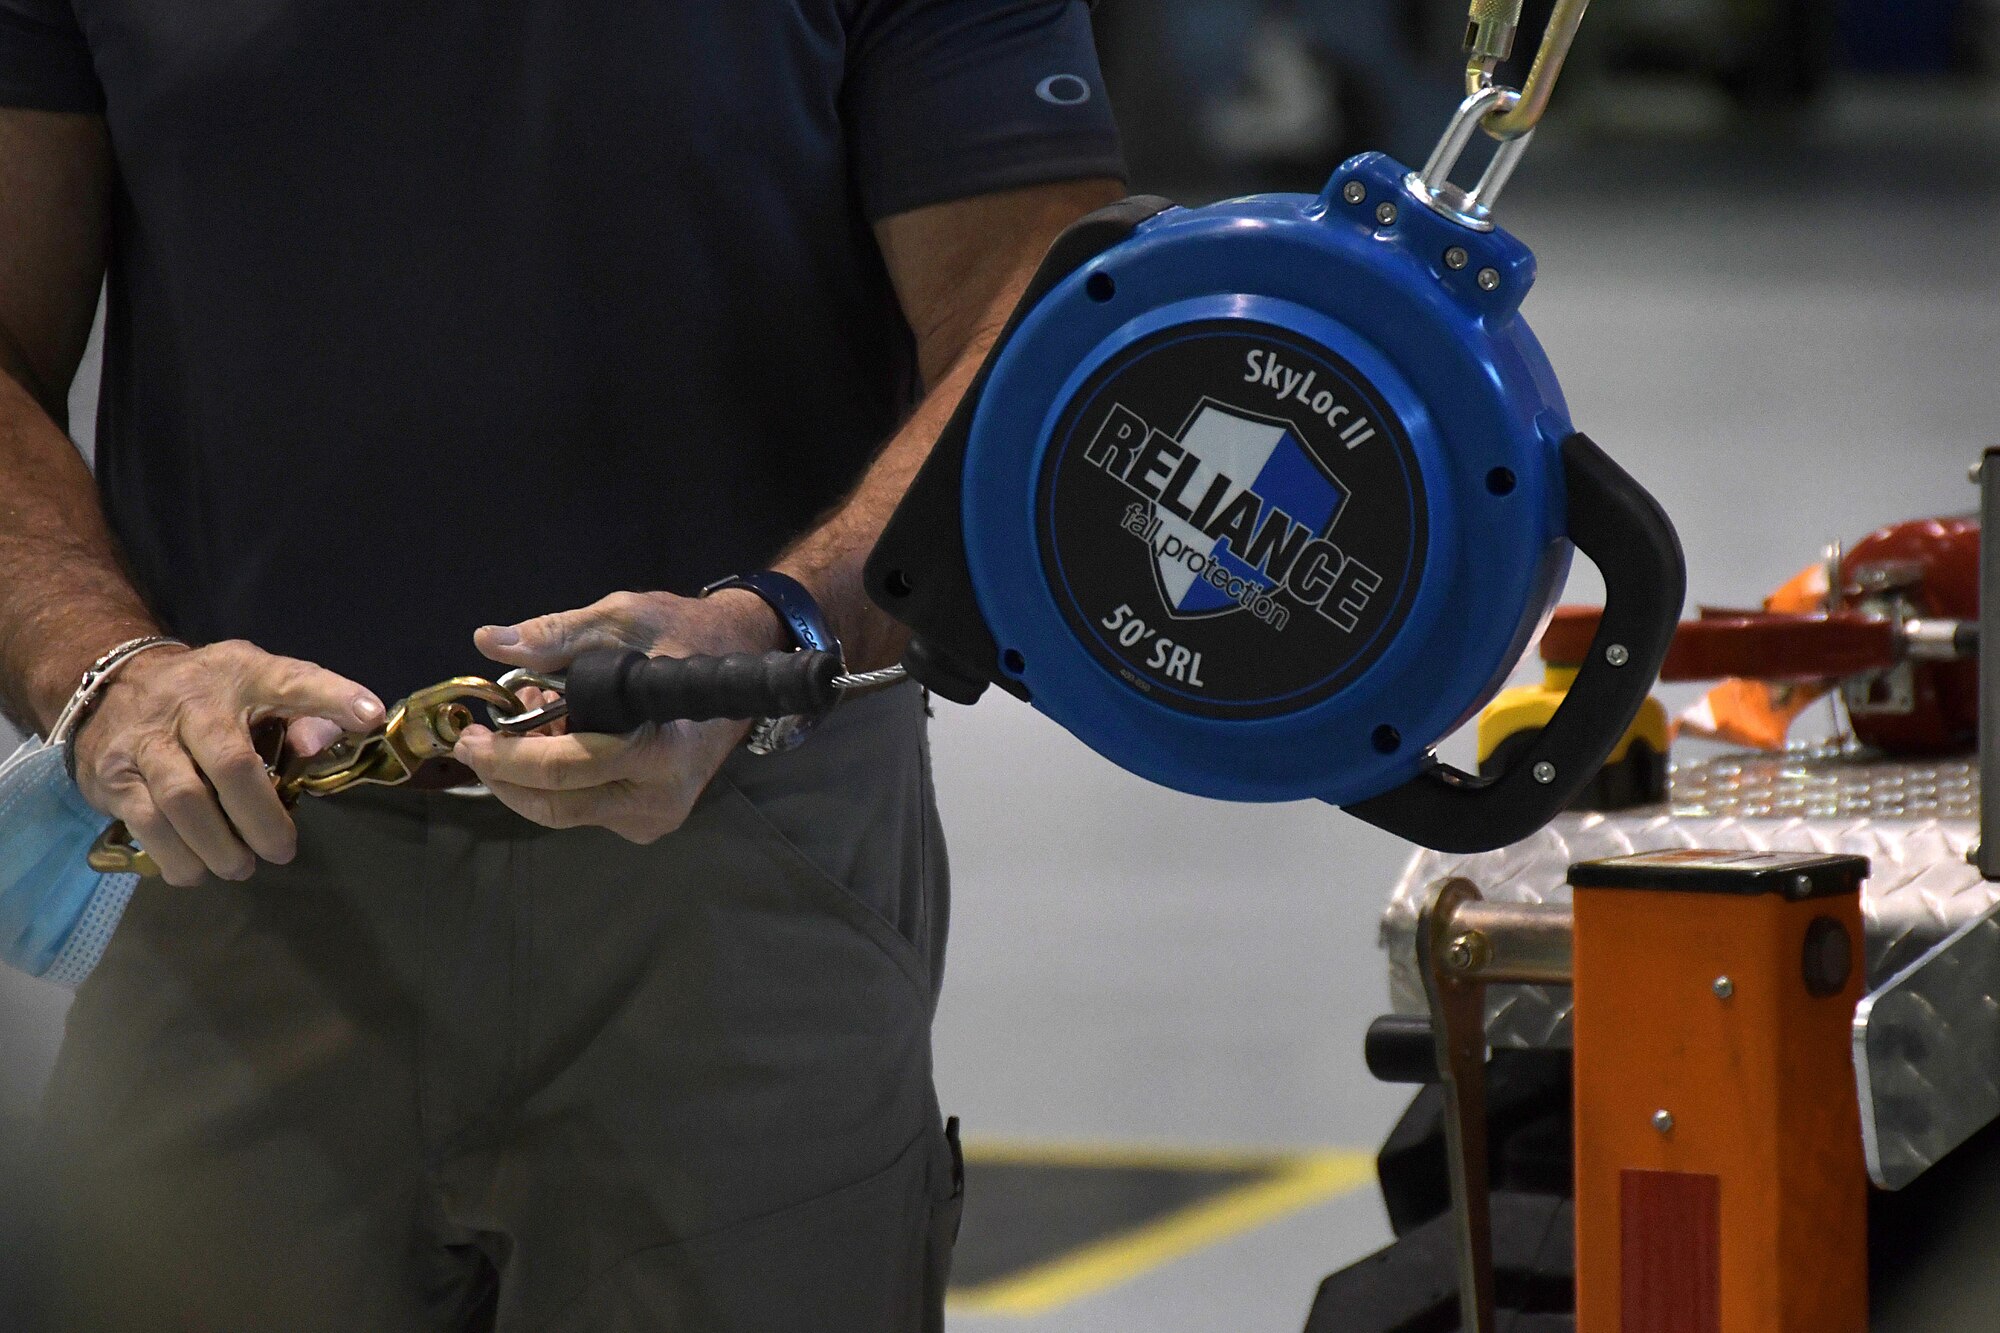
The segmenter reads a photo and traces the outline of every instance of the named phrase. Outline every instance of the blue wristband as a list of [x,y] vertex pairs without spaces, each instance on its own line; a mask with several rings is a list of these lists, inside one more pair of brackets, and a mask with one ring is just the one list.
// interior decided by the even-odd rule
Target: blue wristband
[[[817,601],[805,587],[792,577],[771,570],[730,576],[711,583],[701,590],[702,598],[724,590],[743,589],[760,596],[784,623],[796,650],[831,653],[836,659],[842,658],[841,646]],[[753,754],[766,755],[792,749],[804,741],[819,719],[817,715],[803,715],[762,719],[754,723],[745,745]]]
[[711,583],[701,590],[702,598],[729,589],[747,589],[762,598],[785,624],[796,648],[808,651],[829,652],[840,658],[841,646],[818,602],[804,586],[790,576],[771,570],[729,576]]

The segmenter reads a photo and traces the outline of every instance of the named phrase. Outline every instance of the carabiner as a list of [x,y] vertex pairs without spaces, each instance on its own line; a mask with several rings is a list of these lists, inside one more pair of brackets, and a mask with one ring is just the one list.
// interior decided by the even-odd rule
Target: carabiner
[[[1532,133],[1543,117],[1590,0],[1556,0],[1531,70],[1514,104],[1488,113],[1481,124],[1488,134],[1501,140],[1515,140]],[[1473,0],[1468,41],[1469,57],[1466,70],[1466,90],[1469,97],[1494,87],[1493,72],[1510,51],[1514,26],[1518,21],[1520,5],[1512,0],[1500,7],[1487,0]],[[1512,20],[1495,11],[1501,8],[1511,11]]]
[[[416,692],[393,707],[382,725],[367,733],[347,733],[313,756],[297,756],[283,750],[284,726],[260,726],[259,748],[280,800],[289,810],[304,796],[326,797],[359,785],[397,786],[411,781],[426,762],[448,756],[463,730],[476,720],[469,704],[483,703],[497,720],[521,713],[521,701],[512,688],[477,677],[459,677]],[[90,866],[102,873],[133,873],[148,877],[158,876],[157,863],[135,843],[125,824],[118,820],[105,829],[87,854]]]
[[562,696],[567,684],[564,677],[537,672],[524,668],[516,668],[502,675],[497,682],[502,688],[518,695],[524,687],[534,687],[550,697],[535,708],[504,715],[496,711],[493,717],[493,728],[502,734],[521,735],[561,720],[568,715],[567,699]]

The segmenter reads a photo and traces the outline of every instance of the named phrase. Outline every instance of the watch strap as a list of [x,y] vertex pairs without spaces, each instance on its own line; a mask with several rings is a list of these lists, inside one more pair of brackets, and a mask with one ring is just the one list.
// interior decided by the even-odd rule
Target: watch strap
[[743,589],[756,594],[768,604],[786,627],[795,647],[807,651],[829,652],[840,658],[842,652],[840,643],[818,602],[802,584],[788,575],[771,570],[727,576],[712,583],[700,590],[703,597],[731,589]]
[[[701,597],[732,589],[748,590],[762,598],[784,624],[796,650],[826,652],[841,658],[842,648],[818,602],[801,583],[787,575],[770,570],[729,576],[703,587]],[[795,748],[810,734],[820,718],[816,713],[759,719],[752,724],[745,746],[754,755],[771,755]]]

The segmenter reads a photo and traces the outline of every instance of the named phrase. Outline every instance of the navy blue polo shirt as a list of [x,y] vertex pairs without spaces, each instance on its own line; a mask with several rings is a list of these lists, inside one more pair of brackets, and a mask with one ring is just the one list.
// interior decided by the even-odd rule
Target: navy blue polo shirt
[[903,211],[984,193],[1123,170],[1082,0],[0,0],[0,105],[105,114],[117,164],[98,459],[102,497],[142,588],[171,630],[203,641],[236,636],[346,672],[389,697],[478,665],[470,630],[587,603],[620,588],[689,591],[720,575],[763,566],[848,490],[915,401],[914,349],[869,226]]

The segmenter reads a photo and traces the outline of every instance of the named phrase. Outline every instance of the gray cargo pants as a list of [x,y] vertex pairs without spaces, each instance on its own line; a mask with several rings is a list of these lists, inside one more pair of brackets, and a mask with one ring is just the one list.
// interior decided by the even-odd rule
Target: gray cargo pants
[[732,758],[681,831],[647,848],[600,831],[535,828],[490,800],[404,792],[353,793],[300,808],[300,856],[240,884],[142,888],[102,968],[80,992],[46,1110],[59,1204],[59,1328],[157,1333],[400,1333],[418,1330],[909,1333],[938,1328],[961,1179],[932,1091],[929,1033],[946,937],[946,862],[931,791],[921,695],[907,686],[845,705],[805,747],[785,756]]

